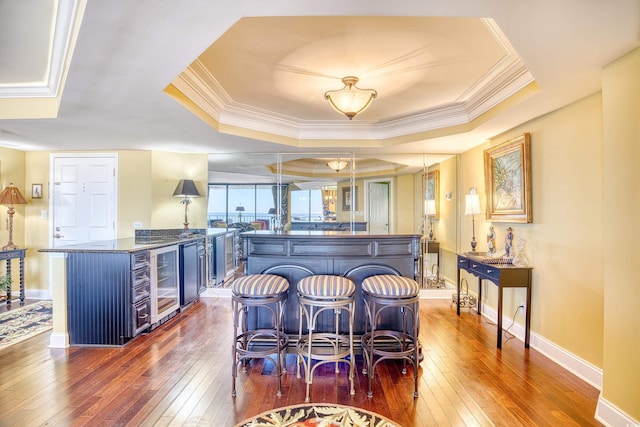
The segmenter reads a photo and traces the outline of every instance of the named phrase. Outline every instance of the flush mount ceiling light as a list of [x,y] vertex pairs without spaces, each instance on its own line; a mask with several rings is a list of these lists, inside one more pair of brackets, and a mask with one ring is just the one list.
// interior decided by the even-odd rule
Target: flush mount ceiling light
[[330,161],[326,165],[337,173],[344,169],[350,164],[346,161],[338,159]]
[[361,89],[355,86],[359,79],[354,76],[348,76],[341,79],[345,86],[341,90],[327,91],[324,98],[327,99],[335,110],[347,116],[350,120],[358,114],[364,111],[370,105],[372,100],[377,97],[377,91],[373,89]]

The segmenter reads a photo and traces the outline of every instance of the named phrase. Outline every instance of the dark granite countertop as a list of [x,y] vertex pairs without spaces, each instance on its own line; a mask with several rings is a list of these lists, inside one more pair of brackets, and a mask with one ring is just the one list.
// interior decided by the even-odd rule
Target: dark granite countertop
[[327,238],[327,237],[348,239],[359,238],[368,239],[372,238],[389,239],[400,237],[422,237],[422,234],[407,233],[383,234],[367,231],[339,231],[317,230],[302,230],[280,231],[257,230],[239,233],[241,237],[249,237],[253,236],[260,237],[287,238]]
[[191,234],[185,237],[179,237],[182,230],[170,229],[154,230],[136,230],[136,237],[131,237],[112,240],[87,242],[62,246],[55,248],[44,248],[39,250],[39,252],[57,253],[108,253],[133,252],[158,248],[172,245],[185,243],[196,240],[203,239],[207,236],[213,236],[225,233],[230,229],[214,229],[202,229],[192,230]]

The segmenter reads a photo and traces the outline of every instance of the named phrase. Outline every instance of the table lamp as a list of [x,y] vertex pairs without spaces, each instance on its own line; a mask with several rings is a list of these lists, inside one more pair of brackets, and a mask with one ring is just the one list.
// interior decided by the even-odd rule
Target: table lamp
[[276,213],[276,208],[270,208],[267,214],[271,216],[271,229],[276,229],[275,219],[277,212]]
[[174,197],[180,197],[183,199],[179,202],[185,205],[184,222],[184,227],[183,232],[178,236],[182,237],[186,237],[190,234],[188,226],[188,206],[191,202],[191,198],[201,196],[196,186],[194,181],[189,179],[183,179],[179,181],[179,182],[173,194]]
[[2,250],[13,250],[19,248],[12,242],[13,226],[13,216],[15,212],[14,205],[19,204],[27,204],[27,202],[17,188],[11,182],[0,194],[0,204],[9,205],[8,212],[8,217],[9,241],[6,245],[2,247]]
[[470,191],[470,194],[466,195],[465,211],[465,215],[472,215],[472,238],[471,242],[472,252],[475,252],[477,243],[475,237],[475,214],[481,213],[480,206],[479,196],[476,189],[472,188]]
[[432,222],[436,214],[436,205],[434,199],[425,200],[425,215],[429,220],[429,231],[428,235],[429,241],[435,240],[433,232],[433,226]]
[[238,222],[242,222],[242,212],[246,211],[245,210],[245,208],[241,205],[240,205],[236,207],[235,211],[238,212],[238,216],[239,218]]

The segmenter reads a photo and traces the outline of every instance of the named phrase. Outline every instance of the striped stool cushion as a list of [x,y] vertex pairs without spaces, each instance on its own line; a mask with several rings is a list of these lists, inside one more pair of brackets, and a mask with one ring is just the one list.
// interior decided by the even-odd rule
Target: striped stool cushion
[[252,275],[243,276],[233,281],[232,286],[232,290],[234,294],[241,296],[255,297],[275,295],[282,293],[288,290],[289,286],[288,280],[278,275],[266,274],[254,274]]
[[419,286],[417,282],[409,278],[396,275],[375,275],[367,278],[362,282],[362,290],[370,294],[378,296],[399,297],[407,297],[417,295],[419,291]]
[[314,297],[335,297],[335,298],[351,296],[355,291],[355,285],[351,280],[341,276],[329,275],[312,275],[304,278],[298,282],[298,292],[302,295]]

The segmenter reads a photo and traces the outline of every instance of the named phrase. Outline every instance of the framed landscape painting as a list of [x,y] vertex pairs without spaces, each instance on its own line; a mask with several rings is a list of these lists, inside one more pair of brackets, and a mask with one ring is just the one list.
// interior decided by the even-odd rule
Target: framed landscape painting
[[484,151],[485,184],[487,196],[486,217],[488,221],[500,222],[532,223],[531,163],[530,152],[530,134],[526,133],[519,137]]

